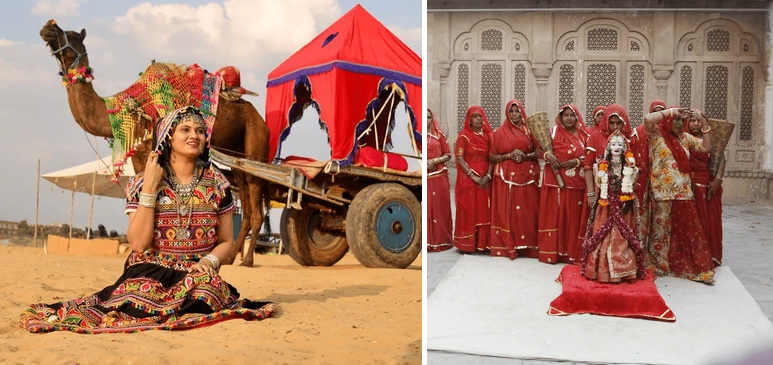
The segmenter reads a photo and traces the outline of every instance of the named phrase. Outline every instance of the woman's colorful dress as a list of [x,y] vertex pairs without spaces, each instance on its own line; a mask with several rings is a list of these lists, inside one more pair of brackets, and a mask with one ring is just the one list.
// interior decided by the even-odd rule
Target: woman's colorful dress
[[[166,178],[159,184],[155,212],[155,228],[151,247],[142,253],[132,252],[125,262],[123,275],[112,285],[89,296],[51,304],[32,304],[20,317],[21,326],[32,332],[69,331],[81,333],[124,333],[158,329],[167,330],[186,329],[208,325],[230,319],[261,320],[275,314],[274,304],[240,299],[238,291],[217,274],[211,275],[199,272],[188,272],[189,268],[209,253],[216,244],[218,218],[231,212],[235,207],[229,188],[229,183],[217,169],[211,166],[204,169],[201,178],[190,199],[191,213],[187,216],[179,212],[175,193]],[[129,198],[126,205],[126,214],[137,210],[140,190],[143,182],[143,172],[130,179],[127,189]]]

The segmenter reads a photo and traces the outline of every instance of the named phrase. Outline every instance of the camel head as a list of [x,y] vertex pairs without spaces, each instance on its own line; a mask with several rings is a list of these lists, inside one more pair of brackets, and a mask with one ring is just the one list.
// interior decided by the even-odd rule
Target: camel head
[[47,44],[51,50],[52,55],[57,59],[63,72],[81,66],[87,66],[88,62],[87,57],[87,52],[83,41],[86,36],[86,32],[84,28],[79,32],[62,30],[54,20],[49,20],[42,28],[40,32],[41,37]]

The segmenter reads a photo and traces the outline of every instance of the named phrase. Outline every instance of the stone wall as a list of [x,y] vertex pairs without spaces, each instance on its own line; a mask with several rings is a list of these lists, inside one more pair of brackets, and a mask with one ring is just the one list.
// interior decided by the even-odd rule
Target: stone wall
[[428,107],[434,111],[451,141],[455,140],[468,105],[482,105],[494,127],[504,119],[504,107],[509,99],[523,100],[528,114],[544,110],[554,115],[562,103],[571,102],[577,105],[586,120],[595,105],[617,103],[626,107],[634,125],[640,124],[652,100],[661,98],[669,105],[679,105],[702,109],[709,117],[726,120],[736,125],[726,151],[725,196],[758,199],[773,199],[770,189],[773,154],[769,147],[773,141],[773,100],[769,68],[770,56],[769,11],[673,11],[662,9],[632,11],[485,11],[433,11],[431,6],[427,19],[428,63]]

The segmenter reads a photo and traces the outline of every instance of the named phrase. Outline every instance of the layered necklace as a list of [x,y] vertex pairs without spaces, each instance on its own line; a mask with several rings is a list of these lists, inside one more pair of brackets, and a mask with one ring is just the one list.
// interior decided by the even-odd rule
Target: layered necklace
[[[175,194],[175,201],[177,205],[177,214],[178,216],[176,232],[176,237],[180,239],[189,239],[191,235],[190,228],[192,222],[193,200],[193,191],[198,185],[200,181],[201,166],[197,163],[194,169],[193,177],[190,183],[186,184],[180,184],[172,168],[168,166],[168,174],[171,178],[169,180],[171,187]],[[186,224],[183,224],[182,217],[187,216]]]

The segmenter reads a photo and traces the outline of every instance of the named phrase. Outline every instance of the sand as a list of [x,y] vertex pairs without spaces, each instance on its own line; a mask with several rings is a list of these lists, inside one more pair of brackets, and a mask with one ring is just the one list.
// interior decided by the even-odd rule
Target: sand
[[139,333],[87,335],[64,332],[32,334],[21,328],[18,319],[23,309],[30,303],[59,301],[89,295],[113,283],[121,274],[125,255],[113,257],[81,255],[44,255],[40,248],[0,246],[0,305],[3,309],[0,324],[0,364],[165,364],[346,363],[384,363],[397,364],[421,362],[422,269],[420,256],[409,269],[366,269],[349,253],[336,266],[324,268],[298,266],[289,256],[255,256],[255,267],[223,266],[221,276],[237,288],[243,297],[275,301],[278,306],[277,315],[262,321],[231,320],[208,327],[184,331],[148,331]]

